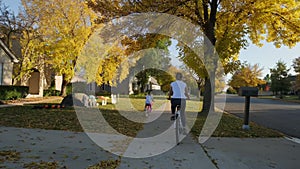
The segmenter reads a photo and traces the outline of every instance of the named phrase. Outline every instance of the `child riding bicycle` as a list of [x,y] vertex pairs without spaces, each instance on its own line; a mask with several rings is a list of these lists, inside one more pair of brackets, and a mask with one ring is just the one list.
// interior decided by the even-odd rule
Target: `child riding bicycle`
[[152,111],[152,107],[154,100],[152,94],[151,96],[151,91],[148,91],[147,96],[146,94],[145,106],[144,111],[145,109],[145,115],[148,116],[148,112],[151,112]]

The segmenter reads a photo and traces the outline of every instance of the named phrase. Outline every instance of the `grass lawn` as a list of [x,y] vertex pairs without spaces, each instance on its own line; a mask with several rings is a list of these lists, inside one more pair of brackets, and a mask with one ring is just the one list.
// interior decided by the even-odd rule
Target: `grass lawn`
[[[1,115],[0,124],[2,126],[6,126],[28,128],[36,128],[58,130],[64,130],[81,132],[83,130],[76,115],[74,108],[54,109],[33,109],[33,105],[26,105],[22,106],[10,107],[4,108],[0,108],[0,117]],[[143,123],[137,123],[129,120],[119,114],[120,107],[128,113],[135,110],[135,113],[140,113],[142,119],[143,117],[144,99],[140,98],[119,98],[122,99],[130,99],[126,101],[120,101],[120,104],[125,103],[128,105],[117,106],[110,104],[98,107],[105,118],[115,129],[124,134],[131,136],[135,136],[139,130],[143,129]],[[250,122],[251,130],[247,131],[242,129],[243,120],[232,115],[228,114],[223,114],[222,118],[217,128],[213,134],[216,137],[278,137],[282,135],[275,131],[260,126]],[[196,136],[199,134],[206,119],[207,114],[200,114],[197,118],[195,125],[193,126],[192,133]],[[201,102],[189,100],[187,104],[187,112],[198,111],[201,109]],[[155,109],[167,101],[161,98],[155,100],[154,107]]]
[[290,102],[300,103],[300,101],[299,96],[295,95],[283,95],[283,98],[281,99],[277,97],[273,96],[258,96],[258,98],[264,99],[268,99],[281,100],[285,101]]
[[[243,120],[233,115],[229,114],[223,113],[222,117],[218,126],[214,132],[212,136],[215,137],[228,137],[247,138],[260,137],[264,138],[271,137],[281,137],[284,135],[280,133],[271,129],[266,128],[258,125],[254,123],[250,122],[250,125],[251,129],[247,131],[242,129],[243,121]],[[207,114],[201,114],[200,112],[200,114],[196,121],[194,126],[191,131],[194,136],[198,137],[200,133],[207,116]]]

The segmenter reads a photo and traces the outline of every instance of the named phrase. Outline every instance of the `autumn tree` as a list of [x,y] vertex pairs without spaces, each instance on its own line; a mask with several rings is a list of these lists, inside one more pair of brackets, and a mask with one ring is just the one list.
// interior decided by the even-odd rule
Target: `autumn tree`
[[62,75],[63,79],[61,90],[61,95],[66,95],[66,86],[71,80],[74,74],[74,69],[77,58],[83,47],[93,30],[95,14],[87,5],[84,1],[78,0],[51,0],[47,1],[31,0],[21,0],[26,12],[26,15],[36,19],[35,25],[32,25],[33,31],[38,32],[40,41],[33,42],[33,46],[37,47],[40,54],[46,57],[45,62],[51,65],[58,75]]
[[27,85],[28,80],[33,69],[39,69],[39,71],[41,67],[40,62],[41,59],[37,57],[37,51],[38,47],[41,43],[40,38],[37,31],[34,30],[33,25],[37,22],[36,18],[32,17],[31,15],[27,15],[25,11],[21,10],[19,11],[18,15],[16,14],[0,1],[0,37],[17,57],[18,57],[19,63],[14,65],[14,85],[18,82],[22,85]]
[[[180,44],[178,45],[179,51],[179,56],[180,60],[184,63],[185,67],[186,70],[190,71],[193,76],[192,76],[196,82],[198,86],[198,90],[202,92],[206,90],[204,90],[205,81],[205,77],[208,76],[208,71],[203,60],[189,48],[184,45]],[[236,69],[240,66],[240,62],[239,60],[235,60],[229,63],[229,62],[221,68],[225,68],[225,70],[223,69],[216,69],[215,76],[215,82],[214,89],[216,92],[220,92],[224,89],[226,85],[224,76],[226,72],[230,72]],[[203,45],[201,43],[197,48],[203,49]]]
[[17,34],[20,34],[21,29],[20,22],[20,18],[3,3],[2,0],[0,0],[0,39],[2,39],[6,45],[10,48],[12,47],[11,41],[14,39]]
[[241,66],[241,68],[236,71],[233,75],[229,83],[229,87],[230,86],[236,90],[240,89],[239,88],[244,86],[249,87],[256,87],[259,85],[265,84],[266,82],[259,78],[263,75],[262,74],[263,69],[258,67],[260,66],[257,64],[256,64],[252,66],[249,64],[245,64]]
[[276,47],[283,45],[293,47],[299,40],[300,35],[299,18],[300,14],[299,9],[299,1],[290,0],[266,1],[241,0],[237,1],[229,0],[181,0],[177,1],[169,0],[164,1],[152,0],[134,0],[130,1],[124,0],[117,0],[112,2],[104,0],[88,0],[89,4],[93,9],[101,14],[98,22],[105,22],[120,17],[135,13],[150,12],[155,12],[166,13],[180,17],[185,19],[196,25],[198,25],[207,37],[207,41],[204,42],[205,48],[205,60],[210,62],[212,66],[208,68],[205,77],[205,87],[203,111],[206,112],[214,107],[213,97],[214,89],[210,86],[214,86],[214,80],[215,76],[217,59],[211,60],[216,53],[213,48],[208,47],[210,43],[216,50],[223,64],[234,61],[232,58],[237,57],[241,49],[246,47],[248,43],[247,36],[255,44],[261,46],[261,41],[265,39],[268,42],[273,42]]
[[289,70],[286,65],[287,64],[281,61],[278,61],[276,64],[275,68],[270,69],[271,77],[271,89],[277,96],[280,91],[280,95],[284,94],[285,92],[289,91],[290,87],[290,82],[288,78],[288,74]]

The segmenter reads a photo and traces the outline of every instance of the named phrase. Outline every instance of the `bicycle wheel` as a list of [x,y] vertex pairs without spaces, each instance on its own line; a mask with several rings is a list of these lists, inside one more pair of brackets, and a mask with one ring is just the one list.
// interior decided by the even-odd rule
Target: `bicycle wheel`
[[175,134],[176,140],[176,144],[179,145],[179,133],[180,135],[179,130],[179,118],[176,118],[175,123]]
[[148,107],[148,105],[145,109],[145,116],[148,117],[149,112]]
[[176,144],[179,145],[180,141],[180,135],[182,132],[182,125],[181,121],[180,110],[177,110],[175,114],[176,121],[175,122],[175,129],[176,135],[175,133],[176,137]]

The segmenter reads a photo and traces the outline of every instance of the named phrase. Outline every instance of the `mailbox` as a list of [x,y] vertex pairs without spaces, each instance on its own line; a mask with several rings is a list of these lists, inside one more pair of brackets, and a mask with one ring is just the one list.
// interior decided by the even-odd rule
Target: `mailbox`
[[256,87],[240,87],[239,91],[238,95],[239,93],[239,96],[258,96],[258,88]]

